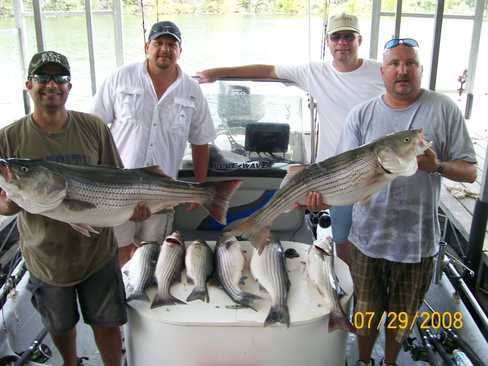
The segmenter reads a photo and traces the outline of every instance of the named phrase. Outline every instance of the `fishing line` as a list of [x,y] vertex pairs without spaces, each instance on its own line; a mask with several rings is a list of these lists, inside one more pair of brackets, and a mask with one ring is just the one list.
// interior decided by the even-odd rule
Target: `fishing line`
[[141,12],[142,21],[143,39],[143,43],[146,43],[146,36],[145,38],[146,31],[145,22],[144,9],[144,5],[143,0],[140,0]]

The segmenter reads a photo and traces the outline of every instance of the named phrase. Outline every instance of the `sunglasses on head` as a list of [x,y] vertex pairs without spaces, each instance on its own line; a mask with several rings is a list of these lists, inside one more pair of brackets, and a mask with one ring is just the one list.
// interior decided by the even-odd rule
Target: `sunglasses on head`
[[411,38],[393,38],[385,43],[384,49],[391,49],[396,47],[402,44],[408,47],[419,47],[419,45],[417,41]]
[[69,75],[49,74],[35,74],[30,77],[30,79],[40,84],[46,84],[50,82],[51,80],[58,84],[64,84],[69,83],[71,79]]
[[334,33],[329,36],[330,40],[336,42],[340,41],[341,39],[345,41],[349,42],[353,41],[356,37],[356,34],[354,33]]

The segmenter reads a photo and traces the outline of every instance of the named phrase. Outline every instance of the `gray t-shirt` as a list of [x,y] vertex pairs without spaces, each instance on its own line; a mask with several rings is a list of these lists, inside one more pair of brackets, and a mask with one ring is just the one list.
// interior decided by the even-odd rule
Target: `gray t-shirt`
[[[349,238],[361,252],[371,257],[406,263],[419,263],[422,257],[434,256],[437,252],[440,233],[437,211],[439,203],[441,177],[418,170],[415,175],[408,177],[398,177],[382,190],[371,197],[367,202],[354,204],[351,229]],[[393,109],[384,104],[383,95],[356,106],[348,116],[341,143],[338,148],[339,153],[370,142],[382,136],[403,130],[423,128],[425,138],[433,143],[432,147],[441,161],[460,160],[476,163],[475,153],[461,111],[448,97],[424,89],[419,99],[412,105],[403,109]]]

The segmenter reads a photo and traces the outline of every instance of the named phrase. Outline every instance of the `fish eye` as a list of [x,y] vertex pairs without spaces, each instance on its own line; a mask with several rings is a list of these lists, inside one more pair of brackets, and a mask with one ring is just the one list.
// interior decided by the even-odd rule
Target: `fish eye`
[[410,138],[409,137],[405,137],[404,140],[405,144],[406,143],[410,142]]
[[20,169],[20,170],[22,173],[26,173],[30,170],[26,167],[22,166]]

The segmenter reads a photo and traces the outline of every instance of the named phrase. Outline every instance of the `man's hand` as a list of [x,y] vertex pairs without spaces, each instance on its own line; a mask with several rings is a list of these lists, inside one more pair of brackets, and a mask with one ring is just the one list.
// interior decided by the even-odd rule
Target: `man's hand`
[[306,197],[305,204],[303,205],[297,202],[294,204],[294,208],[305,208],[312,212],[317,212],[332,207],[324,203],[322,195],[318,192],[309,192]]
[[211,73],[211,69],[207,69],[209,70],[205,70],[198,72],[196,72],[196,75],[199,76],[199,80],[198,81],[200,84],[205,83],[210,83],[215,82],[217,78]]
[[436,170],[439,166],[440,162],[437,157],[435,151],[429,148],[429,149],[425,150],[424,154],[417,156],[418,169],[426,172],[429,173],[435,172]]
[[138,222],[143,221],[149,218],[152,214],[150,210],[145,204],[144,202],[139,202],[135,207],[132,216],[128,219],[131,221]]
[[10,216],[15,214],[22,210],[21,209],[15,202],[7,198],[6,192],[0,189],[0,215]]

